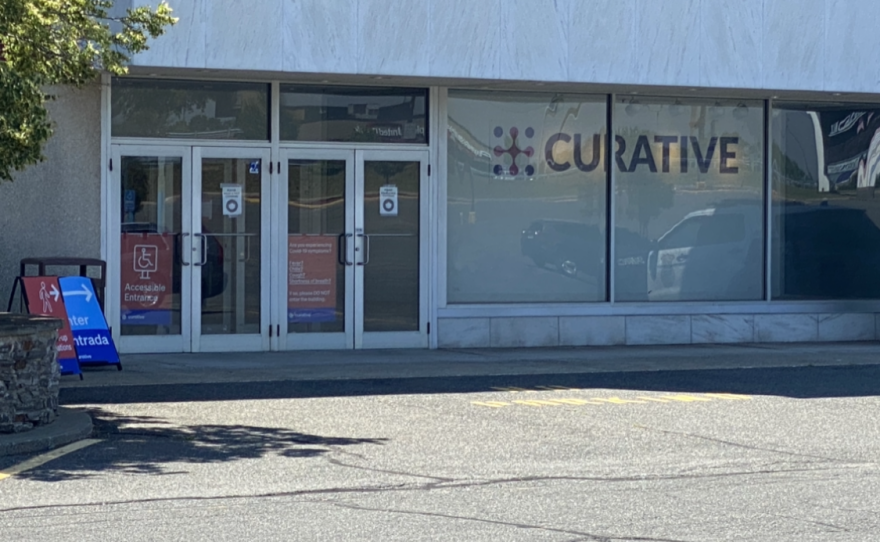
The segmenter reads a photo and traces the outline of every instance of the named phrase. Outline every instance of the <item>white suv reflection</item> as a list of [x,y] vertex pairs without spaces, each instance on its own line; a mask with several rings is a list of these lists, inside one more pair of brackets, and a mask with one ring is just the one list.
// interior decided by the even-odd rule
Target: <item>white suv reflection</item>
[[763,222],[760,204],[756,203],[706,209],[690,213],[657,240],[649,255],[647,281],[649,300],[691,300],[696,301],[756,299],[761,297],[761,272],[762,256],[761,231]]

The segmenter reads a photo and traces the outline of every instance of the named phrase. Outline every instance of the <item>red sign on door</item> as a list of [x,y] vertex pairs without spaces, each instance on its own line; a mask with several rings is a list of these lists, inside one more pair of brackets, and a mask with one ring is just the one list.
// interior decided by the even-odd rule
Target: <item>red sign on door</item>
[[63,325],[58,334],[57,345],[57,357],[59,361],[69,359],[77,359],[73,338],[66,309],[57,277],[41,276],[34,277],[21,277],[28,312],[33,315],[47,316],[62,319]]
[[171,325],[171,301],[172,291],[174,235],[165,233],[121,233],[121,290],[120,294],[121,320],[122,325]]
[[337,240],[336,236],[314,235],[290,235],[288,243],[288,323],[332,322],[336,320],[337,258]]

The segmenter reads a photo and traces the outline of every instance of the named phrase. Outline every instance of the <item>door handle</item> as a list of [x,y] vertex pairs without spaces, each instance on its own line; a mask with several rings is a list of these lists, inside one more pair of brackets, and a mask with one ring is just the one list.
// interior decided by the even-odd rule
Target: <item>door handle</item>
[[183,237],[184,238],[190,235],[189,233],[180,233],[181,238],[180,243],[180,259],[181,265],[185,266],[189,266],[191,262],[185,262],[183,256],[185,252],[183,249],[184,247]]
[[204,266],[207,262],[207,246],[206,235],[201,233],[194,233],[193,236],[195,237],[199,237],[201,241],[201,259],[199,263],[193,263],[193,265],[198,266]]
[[370,258],[370,236],[363,234],[358,234],[358,237],[364,239],[364,254],[363,261],[357,263],[357,265],[362,266],[369,264]]
[[348,238],[352,237],[354,234],[347,233],[343,233],[338,236],[337,257],[338,263],[341,265],[345,265],[349,266],[353,265],[353,262],[348,261]]

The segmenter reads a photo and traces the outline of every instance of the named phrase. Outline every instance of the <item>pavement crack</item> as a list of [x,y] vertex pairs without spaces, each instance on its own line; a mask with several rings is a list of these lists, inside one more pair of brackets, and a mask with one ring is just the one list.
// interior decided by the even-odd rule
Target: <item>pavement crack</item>
[[646,542],[687,542],[680,539],[632,536],[633,535],[602,535],[575,530],[523,523],[513,522],[468,516],[422,511],[387,508],[377,508],[347,503],[320,501],[320,502],[338,507],[354,510],[414,515],[425,517],[460,520],[497,525],[529,530],[535,530],[579,536],[579,540],[587,540],[595,542],[611,542],[616,540]]
[[333,465],[340,467],[373,472],[403,476],[433,480],[434,484],[454,482],[457,479],[418,474],[408,472],[362,466],[345,463],[337,459],[331,458],[327,458],[326,461]]
[[782,450],[740,443],[692,433],[661,429],[640,425],[635,425],[636,428],[667,434],[681,436],[714,442],[730,446],[760,451],[763,451],[797,457],[804,457],[814,459],[818,459],[829,462],[840,462],[840,459],[810,454],[805,454]]

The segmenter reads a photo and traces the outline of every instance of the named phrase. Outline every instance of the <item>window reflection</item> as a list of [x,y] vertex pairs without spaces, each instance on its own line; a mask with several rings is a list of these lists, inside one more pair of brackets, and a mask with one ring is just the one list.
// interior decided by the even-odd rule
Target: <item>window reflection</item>
[[450,303],[567,302],[600,301],[606,299],[605,255],[606,251],[606,175],[604,164],[606,133],[606,103],[604,98],[568,95],[449,91],[448,158],[448,245],[447,298]]
[[113,80],[112,103],[112,136],[117,137],[145,137],[246,140],[269,140],[269,88],[268,84],[248,83],[184,81],[119,78]]
[[362,87],[327,87],[282,85],[281,90],[280,136],[283,141],[299,141],[373,142],[427,144],[427,89]]
[[880,267],[880,205],[875,195],[880,179],[880,108],[869,106],[830,104],[791,104],[775,104],[772,119],[773,210],[772,215],[772,297],[778,299],[843,299],[880,297],[880,283],[873,276]]
[[[745,102],[654,99],[637,100],[627,98],[615,104],[616,236],[615,256],[618,268],[614,298],[619,301],[662,300],[712,301],[760,299],[763,295],[763,215],[762,211],[763,147],[763,108],[761,102]],[[638,262],[647,259],[647,277],[623,274],[621,262]]]

